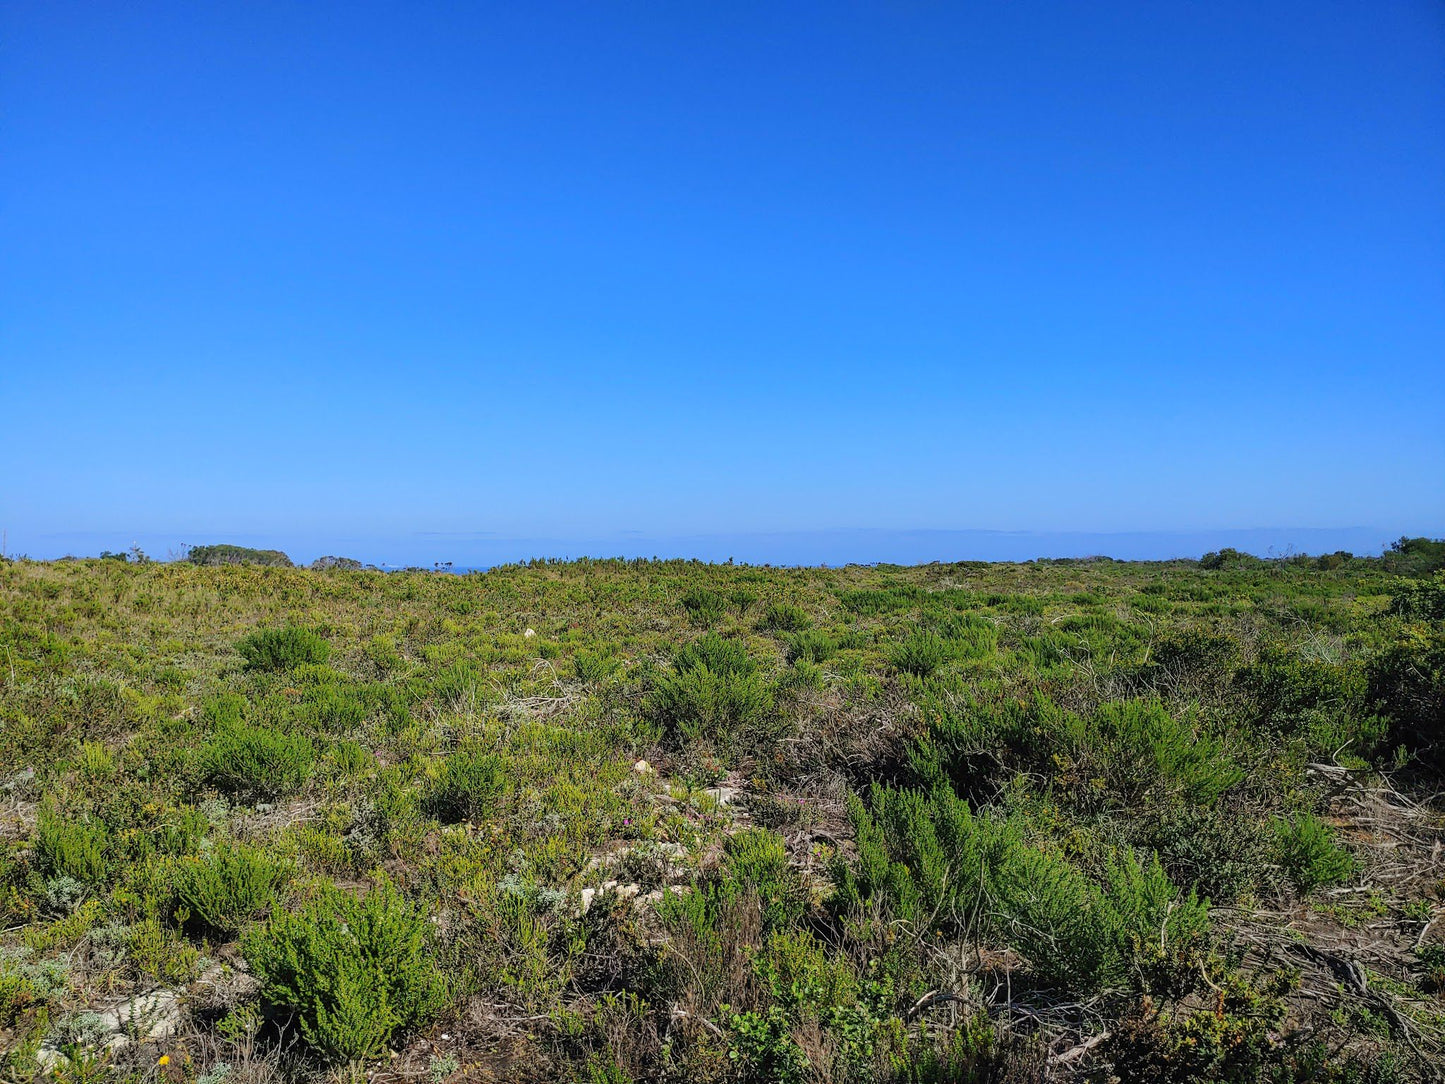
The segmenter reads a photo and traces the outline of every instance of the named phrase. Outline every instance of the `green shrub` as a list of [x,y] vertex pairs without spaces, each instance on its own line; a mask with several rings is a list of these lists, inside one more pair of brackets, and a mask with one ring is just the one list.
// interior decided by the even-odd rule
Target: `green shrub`
[[990,871],[998,868],[1019,842],[1013,826],[975,819],[967,803],[942,786],[927,794],[921,790],[888,788],[874,783],[869,792],[867,805],[856,795],[849,796],[849,811],[855,830],[856,864],[835,864],[836,905],[845,910],[880,906],[894,918],[921,928],[934,928],[953,935],[967,927],[982,905]]
[[1367,694],[1371,707],[1390,719],[1389,740],[1412,751],[1426,770],[1445,773],[1445,699],[1445,628],[1436,626],[1425,630],[1415,629],[1372,657],[1366,668]]
[[28,962],[29,948],[0,948],[0,1027],[11,1027],[21,1016],[61,999],[70,988],[70,975],[66,960],[53,959]]
[[949,644],[940,635],[930,630],[915,630],[895,646],[890,655],[890,663],[900,671],[918,676],[925,677],[942,667],[950,658]]
[[619,663],[615,656],[605,651],[583,650],[577,652],[573,659],[574,672],[578,680],[588,685],[598,685],[605,681],[617,670]]
[[315,760],[315,749],[310,739],[303,735],[285,733],[261,726],[239,723],[222,726],[201,751],[202,777],[219,788],[248,799],[273,798],[289,794],[299,789],[309,776]]
[[360,692],[353,687],[327,682],[307,688],[292,714],[293,722],[321,734],[334,735],[351,731],[365,721],[369,711]]
[[765,829],[753,828],[743,830],[727,838],[724,848],[723,874],[724,884],[735,894],[747,889],[756,892],[762,908],[765,929],[785,928],[802,915],[806,902],[806,894],[795,872],[791,869],[782,836]]
[[728,599],[740,614],[745,614],[758,600],[757,593],[747,588],[736,588],[728,593]]
[[483,752],[476,749],[462,749],[447,757],[442,763],[441,771],[426,789],[422,803],[423,811],[447,824],[479,819],[493,810],[496,800],[504,791],[507,778],[505,761],[499,754]]
[[773,631],[786,632],[799,632],[811,626],[811,619],[802,607],[791,604],[774,602],[768,605],[759,624],[761,628]]
[[1255,819],[1229,813],[1222,808],[1182,805],[1143,819],[1133,839],[1141,845],[1158,853],[1166,870],[1176,883],[1189,886],[1216,902],[1232,904],[1242,896],[1256,892],[1269,881],[1274,842],[1266,826]]
[[1364,715],[1365,675],[1355,663],[1334,663],[1304,656],[1284,645],[1272,644],[1265,647],[1254,662],[1240,669],[1235,676],[1235,684],[1243,694],[1255,723],[1277,733],[1293,733],[1324,715]]
[[233,935],[250,918],[270,906],[291,875],[290,867],[260,849],[234,843],[217,845],[205,856],[184,859],[177,869],[174,883],[178,904],[196,921],[212,931]]
[[1383,556],[1382,563],[1389,572],[1406,576],[1423,576],[1445,567],[1445,539],[1415,538],[1402,537],[1393,543]]
[[54,878],[67,877],[86,885],[100,884],[106,879],[109,866],[109,835],[104,822],[63,818],[53,807],[44,807],[39,815],[34,853],[35,864],[43,875]]
[[684,594],[681,602],[693,624],[702,628],[709,628],[718,623],[725,615],[727,603],[724,597],[717,592],[708,589],[696,588]]
[[835,864],[836,905],[846,910],[881,909],[882,914],[926,932],[929,928],[956,935],[966,930],[993,932],[1018,948],[1043,980],[1070,989],[1089,991],[1119,987],[1132,981],[1167,982],[1171,955],[1203,939],[1208,927],[1208,903],[1175,888],[1155,856],[1145,860],[1127,848],[1108,862],[1100,884],[1053,850],[1024,843],[1018,824],[975,817],[963,801],[942,786],[929,793],[872,786],[867,807],[856,796],[849,801],[857,849],[856,864]]
[[1241,653],[1239,643],[1234,637],[1200,628],[1190,628],[1166,634],[1152,647],[1150,662],[1141,668],[1145,677],[1155,685],[1170,690],[1181,689],[1213,692],[1224,688],[1237,666]]
[[805,631],[791,635],[787,640],[786,656],[788,663],[795,663],[801,660],[817,664],[824,662],[838,650],[838,643],[827,634],[819,631]]
[[999,703],[958,700],[925,692],[916,699],[923,730],[908,748],[909,764],[916,778],[928,788],[942,784],[950,787],[961,796],[987,800],[1001,783],[1003,773],[1012,767],[1011,747],[1019,743],[1015,733],[1028,717],[1028,707],[1015,701]]
[[423,1023],[442,1007],[446,996],[443,981],[433,962],[426,917],[387,885],[360,899],[330,889],[298,909],[278,911],[267,925],[255,929],[244,939],[244,954],[261,985],[262,998],[271,1006],[294,1013],[304,1039],[319,1055],[333,1062],[351,1062],[382,1053],[395,1034]]
[[1010,1077],[1003,1071],[1005,1056],[998,1044],[998,1038],[986,1013],[980,1011],[957,1028],[935,1035],[925,1034],[903,1051],[893,1056],[894,1078],[900,1084],[985,1084]]
[[1087,806],[1101,783],[1112,803],[1136,809],[1141,802],[1211,804],[1243,779],[1244,772],[1218,740],[1203,732],[1190,717],[1175,718],[1158,700],[1105,701],[1088,717],[1065,713],[1052,715],[1046,732],[1050,758],[1067,757],[1078,780],[1077,793]]
[[1257,567],[1262,564],[1261,559],[1231,547],[1225,547],[1220,550],[1207,553],[1199,561],[1199,568],[1211,571]]
[[1335,842],[1330,827],[1312,814],[1302,813],[1294,816],[1279,818],[1276,822],[1276,838],[1280,864],[1300,895],[1308,895],[1322,888],[1341,884],[1353,876],[1356,866],[1353,856]]
[[660,676],[644,701],[647,714],[668,728],[674,742],[706,738],[722,745],[733,744],[770,715],[773,704],[772,694],[756,671],[756,665],[741,642],[710,634],[684,647],[675,658],[671,672]]
[[921,589],[912,585],[904,587],[850,590],[843,593],[840,600],[843,607],[856,614],[867,616],[898,611],[911,608],[922,595]]
[[330,655],[330,645],[314,631],[296,626],[289,625],[279,628],[257,630],[237,643],[237,649],[245,660],[247,669],[265,671],[288,670],[304,664],[323,664]]

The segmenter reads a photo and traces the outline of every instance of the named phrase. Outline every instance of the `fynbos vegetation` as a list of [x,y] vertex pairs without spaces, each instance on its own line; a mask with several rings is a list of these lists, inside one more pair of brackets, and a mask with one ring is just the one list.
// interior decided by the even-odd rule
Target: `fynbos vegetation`
[[829,569],[776,569],[675,562],[540,563],[463,576],[365,571],[338,559],[307,570],[226,547],[197,547],[188,563],[0,561],[0,1077],[90,1081],[253,1082],[316,1079],[735,1082],[1381,1082],[1431,1079],[1445,1057],[1445,777],[1445,545],[1416,538],[1382,556],[1263,559],[1225,550],[1197,562],[1073,561]]

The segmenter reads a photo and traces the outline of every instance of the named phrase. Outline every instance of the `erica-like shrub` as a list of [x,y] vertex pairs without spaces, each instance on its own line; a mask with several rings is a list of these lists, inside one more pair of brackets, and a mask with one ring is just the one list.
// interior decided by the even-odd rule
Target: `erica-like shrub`
[[175,875],[175,889],[178,903],[194,921],[213,931],[224,934],[234,934],[250,918],[271,905],[291,874],[290,867],[259,849],[233,843],[216,845],[207,855],[183,859]]
[[245,660],[247,669],[264,671],[289,670],[303,664],[323,664],[330,655],[330,645],[314,631],[300,627],[289,625],[281,628],[258,630],[238,642],[237,649]]
[[205,779],[219,788],[248,799],[273,798],[296,792],[310,775],[315,759],[314,745],[305,735],[284,733],[270,728],[242,723],[229,723],[221,727],[201,751],[202,772]]
[[720,745],[734,744],[749,729],[761,723],[772,712],[773,694],[757,672],[756,664],[741,642],[710,634],[684,647],[675,658],[671,670],[660,676],[645,700],[645,711],[666,728],[675,743],[703,738]]
[[381,1053],[396,1033],[418,1026],[437,1012],[445,1002],[445,985],[433,962],[427,919],[394,889],[385,885],[361,899],[330,889],[297,910],[280,910],[266,926],[256,928],[244,941],[244,953],[261,985],[262,998],[272,1007],[293,1012],[303,1038],[322,1057],[331,1062],[352,1062]]

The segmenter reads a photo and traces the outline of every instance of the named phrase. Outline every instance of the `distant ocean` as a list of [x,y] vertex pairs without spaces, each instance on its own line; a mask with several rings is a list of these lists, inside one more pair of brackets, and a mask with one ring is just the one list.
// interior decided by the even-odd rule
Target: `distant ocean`
[[[1230,547],[1265,557],[1346,551],[1362,555],[1377,555],[1401,533],[1372,528],[1264,528],[1256,529],[1174,532],[1015,532],[972,530],[847,530],[664,536],[615,536],[588,540],[422,537],[430,546],[457,554],[446,571],[464,573],[531,559],[601,557],[684,559],[791,566],[980,561],[1024,561],[1036,559],[1105,556],[1123,560],[1161,560],[1198,557],[1209,551]],[[435,568],[433,562],[416,562],[413,567]],[[381,568],[409,567],[378,563]]]
[[1006,561],[1103,556],[1124,560],[1194,558],[1227,546],[1264,557],[1344,551],[1375,556],[1400,534],[1445,536],[1445,524],[1433,528],[1385,529],[1372,527],[1223,529],[1162,532],[1065,532],[855,529],[667,535],[638,532],[571,538],[508,536],[481,531],[375,536],[278,532],[271,533],[195,530],[181,535],[111,532],[27,534],[10,529],[7,553],[45,559],[128,550],[134,543],[158,560],[182,556],[188,543],[225,542],[284,551],[299,565],[326,554],[350,557],[386,570],[417,568],[463,573],[531,559],[622,558],[663,558],[791,566],[980,561]]

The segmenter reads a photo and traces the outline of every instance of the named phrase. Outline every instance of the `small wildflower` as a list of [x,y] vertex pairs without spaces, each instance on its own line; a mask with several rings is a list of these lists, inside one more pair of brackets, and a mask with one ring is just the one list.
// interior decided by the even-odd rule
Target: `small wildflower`
[[169,1055],[163,1055],[157,1060],[157,1065],[161,1067],[168,1065],[170,1061]]

